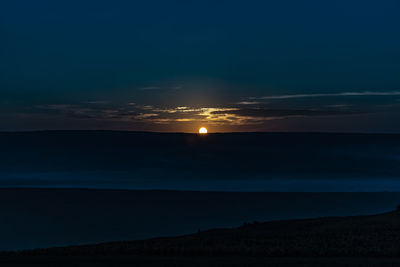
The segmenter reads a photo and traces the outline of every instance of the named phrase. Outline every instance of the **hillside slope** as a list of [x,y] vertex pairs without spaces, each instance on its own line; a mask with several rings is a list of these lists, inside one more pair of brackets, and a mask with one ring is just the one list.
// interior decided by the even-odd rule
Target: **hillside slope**
[[239,228],[227,229],[216,229],[183,236],[166,238],[159,238],[137,241],[116,242],[92,245],[45,249],[21,252],[26,255],[163,255],[190,256],[205,255],[209,256],[220,255],[246,255],[279,257],[316,256],[355,257],[374,256],[393,257],[400,256],[400,212],[396,211],[377,215],[344,217],[334,217],[298,220],[276,221],[260,223],[245,224]]

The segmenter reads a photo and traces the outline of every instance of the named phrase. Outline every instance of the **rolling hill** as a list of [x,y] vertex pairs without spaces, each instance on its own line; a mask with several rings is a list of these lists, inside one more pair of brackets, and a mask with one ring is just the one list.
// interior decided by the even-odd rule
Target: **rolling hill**
[[364,216],[332,217],[309,219],[246,223],[241,227],[229,229],[215,229],[177,237],[157,238],[145,240],[105,243],[96,245],[75,246],[34,250],[19,252],[19,255],[107,255],[152,255],[175,256],[199,256],[234,255],[280,257],[301,257],[305,256],[316,257],[395,257],[400,256],[400,210],[387,213]]

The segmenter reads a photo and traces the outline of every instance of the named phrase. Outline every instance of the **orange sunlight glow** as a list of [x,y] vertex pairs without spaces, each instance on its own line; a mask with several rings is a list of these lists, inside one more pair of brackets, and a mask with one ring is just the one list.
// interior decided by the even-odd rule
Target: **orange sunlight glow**
[[207,130],[205,127],[201,127],[199,130],[199,133],[202,134],[207,134],[208,131]]

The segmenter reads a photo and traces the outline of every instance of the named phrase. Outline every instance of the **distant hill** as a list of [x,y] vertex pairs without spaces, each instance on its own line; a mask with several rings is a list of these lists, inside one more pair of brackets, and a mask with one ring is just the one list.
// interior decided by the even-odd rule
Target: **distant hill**
[[[95,255],[108,256],[126,255],[190,256],[238,256],[299,257],[307,256],[314,257],[396,257],[400,256],[400,211],[395,211],[382,214],[365,216],[335,217],[295,220],[275,221],[260,223],[256,222],[244,225],[238,228],[228,229],[216,229],[183,236],[135,241],[117,242],[91,245],[43,249],[19,252],[18,255],[41,255],[63,256],[70,255],[78,256]],[[163,223],[162,218],[159,223]]]

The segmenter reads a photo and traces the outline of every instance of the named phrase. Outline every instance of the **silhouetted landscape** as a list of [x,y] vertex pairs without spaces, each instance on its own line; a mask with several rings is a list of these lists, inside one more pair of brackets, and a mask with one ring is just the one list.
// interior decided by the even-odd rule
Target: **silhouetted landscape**
[[206,192],[184,191],[154,191],[75,189],[39,189],[22,189],[0,189],[0,250],[16,250],[107,242],[113,241],[146,239],[155,237],[183,235],[215,228],[237,227],[246,222],[280,220],[333,216],[365,215],[388,212],[400,202],[400,192],[343,192],[335,193],[253,192]]
[[218,229],[199,232],[195,234],[171,238],[159,238],[142,241],[119,242],[88,246],[68,247],[21,252],[21,254],[44,255],[143,255],[190,256],[202,255],[206,256],[221,255],[246,255],[278,257],[301,257],[305,256],[334,257],[389,257],[400,256],[400,245],[399,241],[400,227],[400,210],[383,214],[363,216],[336,217],[268,222],[264,223],[259,222],[247,223],[238,228],[228,229]]
[[167,0],[128,1],[124,0],[8,0],[0,1],[0,267],[61,266],[183,266],[354,267],[400,267],[400,193],[400,0],[367,1],[354,0],[334,1],[203,0],[199,1]]
[[115,263],[137,263],[141,262],[150,266],[161,266],[159,260],[166,264],[171,261],[180,266],[195,266],[208,258],[212,264],[244,264],[243,260],[250,259],[246,261],[245,266],[256,266],[264,263],[273,266],[296,266],[306,264],[314,265],[324,263],[328,266],[346,266],[350,264],[354,266],[362,266],[366,258],[372,258],[366,266],[393,266],[400,263],[400,259],[394,258],[400,256],[400,210],[375,215],[340,217],[330,217],[310,219],[246,223],[238,228],[208,230],[189,235],[175,237],[157,238],[139,241],[129,241],[70,247],[64,247],[5,253],[0,254],[0,262],[7,264],[22,264],[28,260],[32,262],[47,264],[60,262],[69,263],[86,261],[89,267],[101,259],[105,261],[113,258]]

